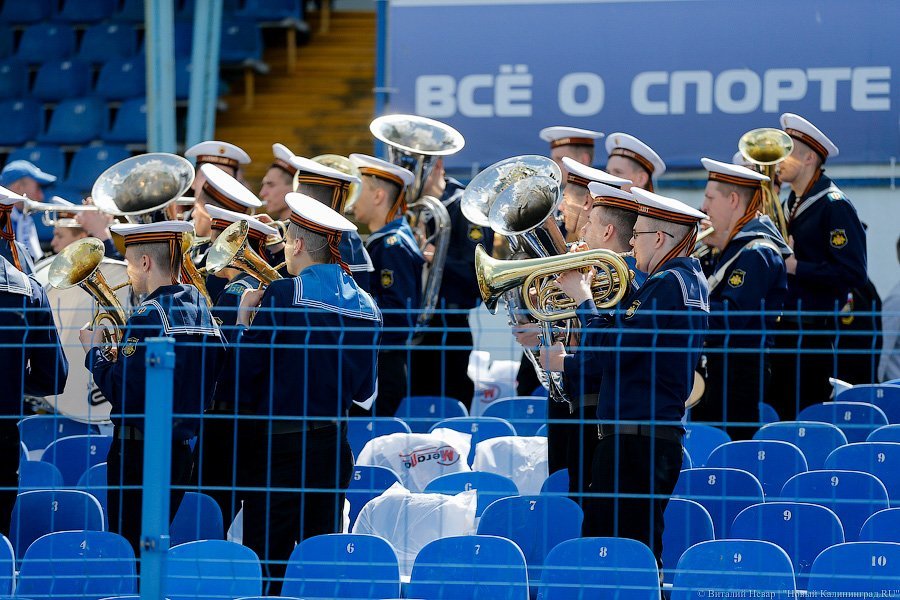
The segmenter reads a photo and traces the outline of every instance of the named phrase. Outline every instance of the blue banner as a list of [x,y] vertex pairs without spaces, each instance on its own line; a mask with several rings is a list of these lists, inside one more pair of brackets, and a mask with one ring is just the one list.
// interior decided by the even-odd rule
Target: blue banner
[[[900,153],[900,118],[892,77],[900,65],[900,3],[890,0],[757,0],[751,3],[722,0],[619,1],[615,0],[392,0],[389,16],[389,113],[410,112],[444,121],[460,130],[468,141],[465,150],[446,161],[449,168],[483,166],[510,155],[549,152],[537,133],[543,126],[566,125],[609,132],[622,131],[638,136],[658,151],[671,168],[700,168],[700,156],[730,160],[741,134],[756,127],[778,127],[781,112],[801,113],[829,135],[841,151],[830,163],[885,164]],[[596,162],[606,162],[602,150]]]

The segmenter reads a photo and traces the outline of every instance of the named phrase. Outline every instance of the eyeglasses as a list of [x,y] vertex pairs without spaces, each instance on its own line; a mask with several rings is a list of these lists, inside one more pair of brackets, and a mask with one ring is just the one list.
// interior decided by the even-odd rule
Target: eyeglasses
[[665,231],[659,230],[639,231],[633,230],[632,237],[637,238],[639,235],[653,233],[660,233],[668,236],[674,238],[675,236],[670,233]]

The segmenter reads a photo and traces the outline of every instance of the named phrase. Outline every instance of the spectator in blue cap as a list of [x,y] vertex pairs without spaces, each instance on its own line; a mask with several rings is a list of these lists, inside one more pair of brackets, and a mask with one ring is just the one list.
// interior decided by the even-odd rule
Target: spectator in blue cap
[[[37,202],[43,202],[44,196],[42,187],[56,182],[56,176],[46,173],[30,162],[23,160],[16,160],[7,164],[0,173],[0,185],[15,193]],[[43,255],[34,222],[31,216],[23,214],[21,204],[16,204],[12,212],[12,220],[16,238],[24,245],[33,259],[37,260]]]

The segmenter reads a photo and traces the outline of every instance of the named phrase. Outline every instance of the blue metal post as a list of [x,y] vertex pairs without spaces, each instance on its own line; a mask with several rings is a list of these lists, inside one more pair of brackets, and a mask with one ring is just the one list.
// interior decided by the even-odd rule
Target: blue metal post
[[146,51],[148,150],[152,152],[176,152],[175,96],[174,25],[174,0],[146,0],[145,5],[146,33],[145,37]]
[[[377,19],[376,42],[375,89],[375,116],[383,116],[389,97],[387,70],[388,4],[388,0],[376,0],[376,15]],[[374,155],[381,157],[386,156],[383,142],[376,140],[375,145]]]
[[196,0],[194,24],[191,69],[191,81],[188,111],[186,143],[187,147],[212,138],[215,126],[215,113],[218,94],[220,41],[222,14],[222,0]]
[[166,556],[169,546],[169,528],[173,392],[173,381],[175,361],[174,340],[170,338],[147,338],[146,370],[144,473],[143,478],[140,592],[142,600],[158,600],[164,597],[164,584],[166,573]]

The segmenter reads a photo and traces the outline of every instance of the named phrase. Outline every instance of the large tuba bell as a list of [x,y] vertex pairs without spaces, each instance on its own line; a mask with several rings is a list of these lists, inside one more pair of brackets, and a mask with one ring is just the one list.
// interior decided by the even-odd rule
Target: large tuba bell
[[178,200],[189,189],[194,177],[194,168],[188,160],[174,154],[162,153],[148,153],[126,159],[115,164],[102,173],[92,187],[92,200],[98,210],[116,216],[122,216],[132,223],[149,223],[167,220],[166,211],[168,205]]
[[743,134],[739,140],[738,148],[741,154],[758,172],[769,177],[770,181],[762,184],[762,200],[763,212],[768,215],[779,230],[785,240],[788,238],[787,223],[776,187],[776,167],[789,156],[793,148],[793,141],[789,135],[780,129],[770,128],[758,128]]
[[423,270],[422,310],[417,321],[420,326],[428,322],[437,304],[444,266],[449,246],[451,225],[449,214],[440,199],[421,195],[425,184],[434,166],[435,159],[457,153],[465,146],[465,140],[457,130],[441,122],[413,115],[387,115],[375,119],[370,125],[370,130],[375,137],[387,145],[390,162],[410,170],[414,175],[414,181],[407,192],[409,198],[407,218],[422,249],[429,245],[434,245],[434,253],[431,261]]
[[207,257],[206,266],[209,273],[214,274],[226,268],[234,268],[251,275],[261,282],[261,287],[269,285],[273,281],[282,278],[280,274],[252,249],[248,246],[249,224],[244,220],[240,220],[233,223],[220,233],[216,240],[210,247]]
[[67,289],[77,285],[89,293],[98,302],[98,309],[90,324],[92,328],[107,322],[112,329],[104,328],[104,343],[108,346],[102,350],[104,355],[111,360],[115,358],[115,348],[121,340],[121,334],[126,322],[125,312],[114,292],[118,289],[127,286],[129,282],[113,288],[108,284],[99,267],[104,257],[105,249],[103,242],[90,236],[72,243],[56,256],[50,266],[48,278],[50,285],[59,289]]

